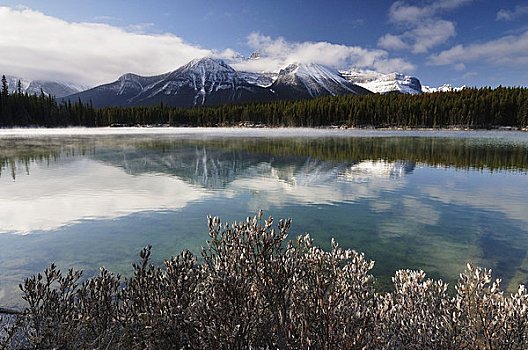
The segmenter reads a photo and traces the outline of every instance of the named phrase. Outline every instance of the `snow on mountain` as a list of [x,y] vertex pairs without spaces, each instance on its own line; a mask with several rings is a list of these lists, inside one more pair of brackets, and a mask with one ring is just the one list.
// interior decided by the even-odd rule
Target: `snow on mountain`
[[363,88],[349,82],[337,71],[327,67],[317,64],[300,64],[296,63],[288,66],[280,71],[278,77],[271,87],[275,91],[282,91],[287,88],[295,90],[290,93],[299,94],[303,97],[310,97],[312,98],[327,95],[358,94],[370,93]]
[[227,89],[235,89],[235,85],[240,84],[241,80],[234,69],[221,60],[217,60],[210,58],[194,59],[187,64],[170,74],[166,79],[152,87],[147,93],[149,97],[160,94],[169,95],[176,95],[181,89],[190,88],[194,89],[195,93],[193,103],[193,105],[200,104],[205,104],[206,97],[215,91]]
[[390,162],[382,160],[375,161],[363,161],[353,165],[348,168],[343,172],[339,174],[339,179],[350,181],[355,181],[367,178],[378,177],[383,177],[398,178],[412,173],[416,166],[414,162]]
[[148,99],[163,96],[193,95],[192,105],[203,105],[207,102],[215,103],[228,102],[251,99],[248,94],[253,94],[265,93],[259,84],[253,84],[245,79],[248,75],[239,73],[221,59],[203,58],[194,60],[173,72],[159,82],[144,90],[137,100]]
[[122,76],[115,82],[99,86],[88,91],[67,97],[73,99],[80,98],[84,101],[92,100],[95,106],[119,106],[152,105],[162,102],[174,106],[187,107],[197,105],[207,105],[231,102],[242,102],[270,100],[274,98],[273,94],[262,86],[270,85],[271,83],[265,75],[260,76],[256,73],[240,73],[236,71],[222,60],[208,57],[194,60],[172,72],[152,77],[144,77],[129,73]]
[[454,87],[450,84],[445,84],[439,87],[431,87],[423,85],[422,86],[422,92],[427,93],[439,92],[443,92],[460,91],[466,88],[466,86],[464,85],[460,87]]
[[389,93],[418,94],[422,92],[422,87],[420,82],[416,77],[408,76],[398,73],[392,73],[386,74],[368,70],[350,70],[348,71],[339,71],[347,81],[354,83],[375,93],[385,94]]
[[249,102],[268,101],[280,99],[292,99],[311,98],[328,95],[359,94],[366,94],[371,92],[366,89],[349,82],[338,71],[316,64],[292,64],[277,73],[238,72],[223,60],[210,58],[200,58],[192,61],[172,72],[150,77],[145,77],[130,73],[122,75],[117,81],[99,86],[86,91],[65,97],[65,99],[75,100],[80,99],[85,102],[91,101],[95,107],[110,106],[127,106],[167,104],[172,106],[185,107],[200,105],[213,105],[232,102]]
[[266,88],[272,85],[275,80],[277,79],[278,75],[277,73],[266,73],[244,72],[239,72],[239,75],[249,83],[255,85]]
[[257,51],[256,51],[252,53],[251,54],[251,55],[247,58],[251,60],[252,59],[260,59],[260,53]]
[[63,82],[36,80],[30,80],[14,76],[6,76],[9,93],[15,93],[18,88],[18,83],[20,80],[22,93],[41,95],[41,90],[46,95],[51,95],[57,97],[62,97],[76,93],[87,89],[89,87],[78,84]]

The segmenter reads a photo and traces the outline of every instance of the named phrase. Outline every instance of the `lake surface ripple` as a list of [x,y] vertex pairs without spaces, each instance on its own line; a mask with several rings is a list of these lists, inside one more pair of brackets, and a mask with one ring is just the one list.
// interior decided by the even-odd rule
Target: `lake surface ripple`
[[501,277],[503,289],[513,290],[528,280],[528,133],[519,132],[407,131],[278,129],[271,130],[225,129],[115,129],[0,130],[0,305],[21,305],[18,284],[26,277],[42,271],[53,261],[64,269],[71,267],[85,270],[85,276],[95,275],[101,265],[121,274],[130,274],[140,249],[149,244],[153,245],[153,262],[159,263],[185,248],[197,253],[207,238],[206,215],[220,216],[225,221],[242,220],[263,208],[265,216],[294,218],[289,238],[308,231],[319,245],[328,248],[332,237],[343,247],[365,252],[368,258],[377,261],[373,271],[380,289],[389,288],[394,271],[402,268],[423,269],[430,277],[441,278],[453,284],[468,261],[494,270],[494,277]]

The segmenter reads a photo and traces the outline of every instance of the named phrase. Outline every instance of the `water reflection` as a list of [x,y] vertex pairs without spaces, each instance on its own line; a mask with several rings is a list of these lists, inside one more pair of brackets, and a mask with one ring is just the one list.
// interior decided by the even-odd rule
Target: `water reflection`
[[51,165],[38,160],[30,164],[32,175],[18,174],[15,182],[7,177],[0,178],[0,223],[0,232],[28,233],[39,230],[50,230],[82,220],[93,219],[109,219],[145,210],[155,210],[176,209],[184,207],[191,201],[205,198],[208,194],[175,177],[166,177],[148,173],[132,176],[126,173],[120,168],[105,164],[88,158],[81,157],[76,159],[64,161],[58,160]]
[[204,217],[209,214],[219,215],[228,220],[239,220],[261,209],[274,216],[291,216],[295,219],[292,234],[310,231],[318,242],[326,246],[333,236],[344,246],[363,251],[376,262],[375,273],[383,287],[398,268],[421,268],[433,276],[453,281],[468,260],[494,269],[510,289],[528,281],[528,202],[528,136],[506,133],[504,137],[447,137],[387,137],[383,135],[363,137],[323,137],[318,132],[316,137],[219,137],[170,135],[39,137],[0,139],[0,234],[0,303],[12,297],[22,277],[41,271],[51,260],[93,272],[102,264],[124,273],[139,249],[146,244],[154,244],[161,260],[184,248],[196,249],[206,238]]
[[[231,183],[227,190],[231,193],[240,193],[246,191],[253,193],[253,197],[249,202],[250,208],[255,211],[260,208],[269,210],[272,206],[295,205],[336,205],[355,202],[361,199],[371,199],[378,198],[382,192],[390,192],[403,187],[406,181],[403,177],[399,178],[391,177],[391,174],[380,171],[372,171],[368,173],[362,171],[356,172],[355,169],[362,168],[363,162],[355,165],[320,161],[308,158],[303,166],[290,166],[278,167],[262,164],[252,169]],[[386,170],[387,162],[378,162],[378,167],[374,169]],[[391,170],[398,165],[390,165]]]

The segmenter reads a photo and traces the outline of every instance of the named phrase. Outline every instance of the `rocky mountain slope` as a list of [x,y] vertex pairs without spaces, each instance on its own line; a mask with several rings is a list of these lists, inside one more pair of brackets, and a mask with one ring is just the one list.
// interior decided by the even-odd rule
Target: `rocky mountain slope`
[[99,86],[86,91],[65,97],[71,100],[80,99],[85,102],[91,101],[95,107],[110,106],[122,106],[155,105],[161,102],[172,106],[185,107],[201,105],[212,105],[234,102],[272,101],[270,100],[311,98],[328,95],[355,94],[365,94],[369,91],[345,80],[340,73],[324,66],[313,64],[305,65],[297,64],[291,65],[280,71],[278,75],[270,73],[260,73],[238,72],[222,60],[209,58],[203,58],[194,60],[172,72],[152,77],[144,77],[129,73],[122,76],[115,82]]
[[18,83],[20,80],[22,92],[32,95],[35,94],[40,95],[42,91],[46,95],[51,95],[57,97],[62,97],[82,91],[89,87],[77,84],[53,81],[35,80],[30,80],[14,76],[6,76],[9,93],[15,93],[18,88]]
[[445,84],[439,87],[431,87],[424,85],[422,85],[422,92],[427,93],[440,92],[444,92],[459,91],[465,89],[466,87],[465,85],[460,87],[454,87],[450,84]]
[[270,88],[278,95],[284,98],[290,99],[309,98],[313,98],[327,95],[364,94],[371,93],[367,90],[346,80],[339,72],[318,64],[292,64],[280,71],[277,78]]
[[393,73],[385,74],[373,71],[365,70],[351,70],[347,71],[339,71],[345,79],[350,82],[356,84],[373,92],[383,94],[389,93],[420,94],[422,91],[422,86],[420,82],[416,77],[408,76],[398,73]]

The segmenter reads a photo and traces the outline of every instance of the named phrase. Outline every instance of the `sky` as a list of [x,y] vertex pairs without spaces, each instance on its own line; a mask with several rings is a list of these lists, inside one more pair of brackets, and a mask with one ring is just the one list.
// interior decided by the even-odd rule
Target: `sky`
[[[244,1],[176,0],[26,0],[0,1],[0,74],[12,75],[29,79],[64,81],[90,86],[115,81],[120,75],[130,72],[142,75],[156,75],[174,70],[192,59],[206,56],[223,58],[236,69],[251,71],[277,71],[291,63],[317,63],[338,69],[373,70],[386,73],[397,72],[418,77],[423,85],[438,86],[447,83],[457,86],[528,86],[528,1],[458,0],[414,1],[410,0],[376,1],[248,0]],[[260,55],[259,60],[242,60],[256,50]]]

